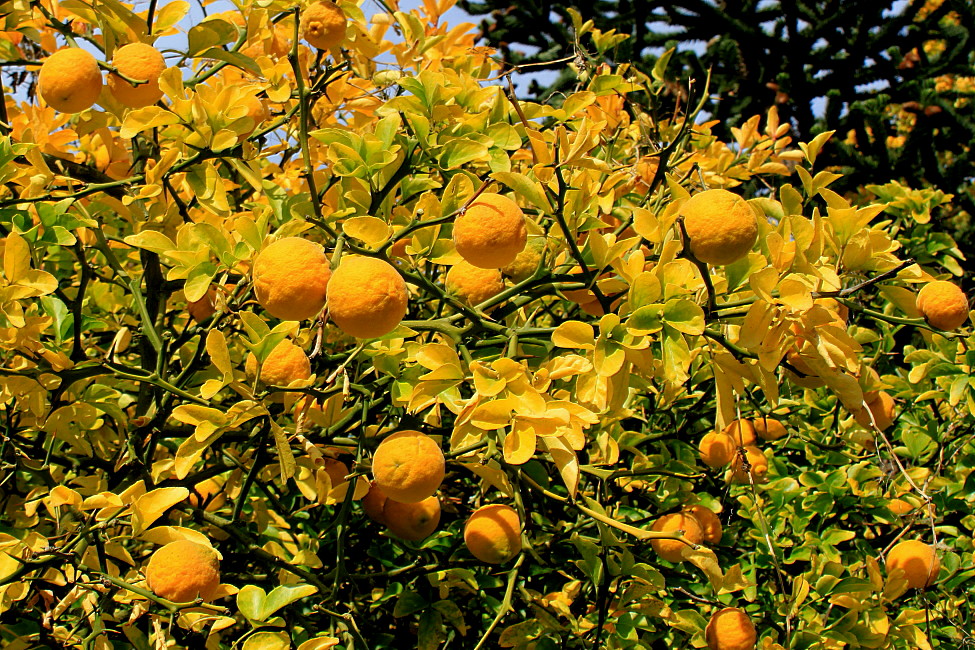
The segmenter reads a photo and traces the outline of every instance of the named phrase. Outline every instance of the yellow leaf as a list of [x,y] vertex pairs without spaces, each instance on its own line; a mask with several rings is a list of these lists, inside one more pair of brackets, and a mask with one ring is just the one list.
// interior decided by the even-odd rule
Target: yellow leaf
[[270,423],[278,455],[282,478],[286,480],[291,478],[295,475],[296,467],[295,459],[286,434],[283,428],[272,419]]
[[538,439],[550,454],[566,485],[570,498],[574,498],[578,487],[580,472],[578,458],[576,453],[562,437],[546,437]]
[[171,507],[189,497],[189,490],[184,487],[169,487],[167,488],[158,488],[147,493],[138,498],[132,505],[132,522],[133,534],[138,535],[144,531]]
[[344,233],[349,236],[362,241],[371,247],[377,248],[387,241],[391,235],[392,231],[391,227],[384,221],[376,217],[370,216],[360,216],[356,217],[351,217],[345,220],[342,226]]
[[212,361],[216,367],[225,377],[232,376],[233,370],[226,341],[226,337],[222,331],[215,329],[208,331],[206,342],[206,349]]
[[49,495],[45,500],[46,504],[50,507],[55,507],[63,505],[67,505],[78,506],[82,504],[82,496],[76,491],[63,485],[59,485],[52,489]]
[[7,237],[5,241],[4,256],[4,273],[9,284],[16,284],[21,278],[30,268],[30,249],[28,243],[19,233],[12,231]]
[[723,585],[724,581],[724,577],[716,556],[714,552],[700,544],[696,550],[690,546],[684,545],[681,551],[681,556],[695,566],[703,571],[707,577],[713,589],[717,592]]
[[188,540],[213,548],[210,539],[202,533],[196,530],[190,528],[178,526],[157,526],[147,530],[139,536],[140,540],[159,545],[164,545],[171,542],[181,540]]
[[582,349],[592,350],[595,346],[595,337],[594,330],[591,325],[578,321],[568,321],[560,324],[552,334],[552,341],[554,345],[565,348]]
[[512,429],[505,437],[503,445],[503,451],[505,462],[512,465],[522,465],[532,458],[536,449],[536,434],[532,425],[517,419]]
[[514,406],[511,400],[507,399],[498,399],[481,404],[475,409],[471,416],[470,420],[473,425],[481,429],[488,430],[499,429],[511,423],[511,412]]

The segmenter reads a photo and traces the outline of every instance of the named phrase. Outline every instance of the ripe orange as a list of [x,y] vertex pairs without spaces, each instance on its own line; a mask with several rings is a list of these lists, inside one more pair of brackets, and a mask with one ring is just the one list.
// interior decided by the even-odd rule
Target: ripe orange
[[421,501],[434,494],[442,482],[445,474],[445,459],[439,445],[430,437],[418,431],[407,430],[394,433],[382,441],[374,453],[372,468],[375,483],[388,498],[405,503],[415,503]]
[[881,430],[886,430],[893,424],[895,403],[892,397],[884,391],[875,391],[864,395],[864,406],[854,412],[855,420],[863,427],[871,430],[871,413],[876,426]]
[[938,329],[949,331],[957,329],[966,323],[969,317],[969,309],[968,300],[963,291],[956,285],[947,281],[938,280],[930,282],[920,289],[916,301],[916,306],[928,324]]
[[387,498],[383,508],[383,518],[388,529],[396,536],[409,541],[419,541],[424,539],[435,531],[440,520],[441,510],[439,499],[435,496],[430,496],[418,502],[403,503]]
[[732,607],[727,607],[715,612],[711,617],[705,631],[705,637],[709,650],[752,650],[755,646],[757,639],[757,632],[749,616],[739,609]]
[[702,462],[709,467],[714,468],[722,467],[731,462],[736,452],[737,444],[731,436],[724,432],[709,432],[704,436],[699,444]]
[[748,463],[750,467],[750,472],[745,470],[744,464],[740,453],[735,453],[732,462],[732,468],[731,481],[735,483],[750,484],[749,473],[752,480],[757,484],[767,481],[768,465],[768,460],[759,448],[752,445],[742,447]]
[[501,269],[502,273],[516,282],[523,281],[532,275],[536,270],[541,262],[545,247],[545,238],[540,236],[528,238],[525,248],[515,256],[514,260]]
[[[311,376],[311,369],[310,362],[304,350],[289,340],[284,340],[274,348],[261,366],[260,379],[263,383],[272,386],[288,386],[294,381],[306,379]],[[245,369],[249,377],[254,377],[257,371],[257,357],[252,353],[246,358]]]
[[504,288],[504,283],[500,269],[485,269],[474,266],[464,260],[450,268],[446,275],[445,284],[447,291],[469,305],[475,306],[491,298],[501,292]]
[[742,197],[722,189],[710,189],[693,196],[680,207],[679,213],[684,219],[684,223],[690,242],[690,250],[698,260],[714,265],[727,265],[745,257],[757,241],[758,233],[756,216],[749,204]]
[[85,110],[94,105],[98,98],[102,87],[102,76],[96,60],[93,55],[82,49],[69,47],[57,51],[47,58],[41,66],[38,78],[38,94],[55,110],[65,113],[77,113]]
[[[657,519],[651,527],[652,532],[676,532],[680,530],[684,530],[684,539],[693,544],[699,544],[703,542],[704,536],[703,528],[696,517],[687,512],[666,514]],[[682,550],[689,547],[683,541],[666,539],[655,539],[650,541],[652,548],[661,558],[674,563],[683,562]]]
[[329,49],[340,44],[345,40],[347,23],[345,14],[339,6],[328,0],[320,0],[309,5],[301,14],[299,27],[302,38],[311,45],[319,49]]
[[196,301],[187,303],[187,311],[194,322],[201,323],[214,314],[216,311],[215,301],[217,292],[215,287],[211,286],[203,297]]
[[525,216],[520,207],[510,198],[497,194],[481,194],[465,211],[456,218],[453,228],[453,240],[459,254],[472,265],[482,268],[499,269],[513,262],[519,253],[523,251],[527,242],[527,233]]
[[683,511],[688,513],[696,519],[702,528],[703,536],[703,541],[709,544],[716,544],[721,541],[722,533],[722,528],[720,520],[716,513],[710,509],[702,505],[690,505],[684,506]]
[[895,545],[887,555],[886,562],[889,575],[898,569],[903,570],[910,588],[920,589],[931,585],[936,581],[940,568],[940,562],[934,547],[917,540],[905,540]]
[[788,432],[783,424],[776,419],[763,416],[752,420],[753,427],[758,436],[764,440],[769,441],[774,441],[786,436]]
[[464,541],[469,551],[480,561],[491,564],[502,564],[516,556],[521,550],[521,521],[516,510],[504,504],[490,504],[478,508],[468,519],[464,528]]
[[113,57],[113,66],[123,75],[133,80],[148,81],[143,84],[133,85],[114,72],[109,74],[107,84],[112,94],[120,103],[131,108],[141,108],[155,103],[164,95],[158,84],[159,77],[166,70],[166,63],[160,52],[150,45],[143,43],[131,43],[118,48]]
[[211,548],[190,540],[177,540],[164,545],[153,553],[145,570],[148,587],[160,597],[179,603],[190,602],[200,597],[207,601],[212,600],[215,596],[220,583],[219,562],[216,552]]
[[379,259],[361,256],[350,256],[343,259],[329,283],[327,290],[327,301],[330,319],[345,333],[358,338],[376,338],[389,333],[397,327],[407,312],[408,294],[405,282],[392,264]]
[[314,317],[320,312],[326,301],[326,291],[332,274],[328,258],[320,245],[299,237],[288,237],[277,240],[266,247],[254,258],[252,274],[256,297],[261,306],[277,319],[298,321]]
[[362,499],[361,504],[364,512],[369,518],[378,523],[385,525],[385,520],[383,512],[387,497],[383,491],[373,481],[368,492]]
[[755,428],[750,420],[742,418],[738,420],[733,421],[726,426],[723,432],[729,435],[735,442],[738,446],[754,445],[757,441]]

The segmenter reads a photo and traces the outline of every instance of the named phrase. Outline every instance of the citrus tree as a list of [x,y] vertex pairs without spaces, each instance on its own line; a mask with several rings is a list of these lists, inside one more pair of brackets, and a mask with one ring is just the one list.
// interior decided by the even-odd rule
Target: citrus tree
[[[449,26],[440,19],[453,0],[424,0],[422,9],[404,12],[391,0],[371,16],[367,2],[244,3],[188,29],[185,50],[159,49],[160,39],[178,32],[190,5],[177,1],[139,11],[128,4],[14,1],[4,17],[3,48],[16,82],[35,81],[28,99],[6,96],[0,141],[2,272],[0,632],[7,647],[477,648],[656,647],[752,648],[957,647],[970,642],[973,385],[969,301],[950,277],[959,256],[945,233],[934,248],[903,247],[951,197],[889,191],[885,201],[831,191],[841,175],[816,163],[831,134],[795,144],[774,108],[741,124],[725,143],[697,115],[707,92],[702,79],[690,82],[691,110],[660,117],[642,109],[666,91],[665,70],[600,66],[555,105],[519,101],[493,50],[477,46],[470,25]],[[611,37],[580,20],[573,33],[600,48]]]

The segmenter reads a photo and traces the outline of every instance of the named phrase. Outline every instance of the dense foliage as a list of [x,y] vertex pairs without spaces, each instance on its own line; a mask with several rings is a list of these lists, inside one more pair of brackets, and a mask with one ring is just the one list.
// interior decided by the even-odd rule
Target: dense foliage
[[[944,193],[883,181],[860,194],[839,192],[844,176],[823,166],[842,146],[843,133],[796,141],[777,106],[744,116],[724,139],[718,120],[699,119],[709,96],[699,82],[691,105],[660,114],[682,67],[589,66],[556,103],[518,100],[495,50],[477,45],[472,27],[442,21],[453,0],[424,0],[422,10],[366,13],[371,3],[343,0],[339,36],[331,6],[270,0],[212,17],[189,30],[186,51],[164,51],[168,67],[132,108],[108,87],[78,112],[77,75],[48,67],[29,101],[5,97],[0,139],[2,286],[0,293],[0,635],[6,647],[404,648],[471,647],[561,648],[720,647],[719,635],[755,628],[760,648],[953,648],[972,643],[975,351],[967,299],[931,281],[962,273],[957,246],[930,216],[955,204]],[[190,5],[175,0],[140,12],[125,3],[13,2],[3,18],[4,69],[30,81],[52,51],[83,48],[114,75],[119,46],[176,33]],[[515,223],[487,259],[525,236],[523,253],[501,269],[476,267],[480,227],[460,224],[487,203]],[[578,19],[565,25],[567,42],[605,53],[620,40]],[[735,237],[705,198],[717,196],[735,209]],[[376,502],[372,478],[401,501]],[[938,560],[918,571],[915,546]],[[114,84],[142,80],[138,64]],[[713,440],[728,442],[727,457],[718,460]],[[940,288],[918,305],[920,286]]]

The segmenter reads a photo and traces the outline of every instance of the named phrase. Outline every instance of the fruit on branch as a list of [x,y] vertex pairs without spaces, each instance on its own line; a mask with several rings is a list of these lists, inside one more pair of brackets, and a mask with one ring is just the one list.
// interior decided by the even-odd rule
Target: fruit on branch
[[502,564],[514,558],[521,550],[521,520],[516,510],[504,504],[491,504],[480,507],[471,514],[464,527],[464,541],[469,551],[480,561],[491,564]]
[[158,83],[159,78],[166,68],[166,63],[161,53],[150,45],[143,43],[130,43],[116,50],[112,62],[113,66],[123,75],[129,79],[147,82],[134,85],[113,72],[108,75],[107,84],[112,95],[122,104],[131,108],[141,108],[155,103],[164,95]]
[[720,520],[717,514],[709,508],[702,505],[687,505],[682,510],[695,518],[701,526],[703,534],[703,542],[710,544],[716,544],[720,542],[722,535],[722,528]]
[[79,48],[72,47],[59,50],[47,58],[41,66],[38,78],[38,93],[55,110],[65,113],[77,113],[92,107],[100,95],[102,84],[102,76],[96,60],[92,54]]
[[684,220],[684,226],[690,241],[690,251],[699,261],[714,265],[727,265],[745,257],[757,242],[758,232],[756,215],[748,202],[740,196],[723,189],[710,189],[693,196],[680,207],[679,214]]
[[374,453],[372,468],[375,484],[388,498],[404,503],[415,503],[421,501],[434,494],[442,482],[445,474],[445,459],[439,445],[430,437],[418,431],[407,430],[394,433],[382,441]]
[[396,328],[407,312],[408,294],[405,282],[392,264],[379,259],[361,256],[344,257],[327,286],[327,302],[330,318],[346,334],[360,338],[375,338],[387,334]]
[[758,436],[764,440],[769,441],[774,441],[786,436],[788,432],[784,425],[778,420],[773,418],[763,416],[752,420],[753,427]]
[[[757,446],[747,445],[733,455],[732,464],[731,482],[740,484],[761,483],[767,481],[768,465],[768,459]],[[746,470],[746,462],[748,467]]]
[[513,262],[519,253],[523,251],[527,243],[527,232],[525,216],[520,207],[511,199],[503,195],[486,193],[481,195],[461,214],[456,218],[453,228],[453,240],[458,253],[467,261],[476,267],[499,269]]
[[[704,536],[703,528],[696,517],[688,512],[681,512],[664,515],[655,521],[651,528],[653,532],[675,533],[682,530],[684,539],[693,544],[699,544],[703,542]],[[685,561],[682,555],[683,548],[689,548],[685,542],[674,539],[652,539],[651,544],[652,548],[661,558],[674,563]]]
[[491,298],[501,292],[504,288],[504,281],[500,270],[479,268],[465,261],[461,262],[455,265],[446,273],[445,286],[448,292],[471,306],[477,305]]
[[736,452],[737,444],[731,436],[723,432],[708,432],[702,439],[699,444],[699,448],[702,462],[709,467],[714,468],[724,467],[730,463]]
[[727,607],[713,613],[706,627],[705,638],[709,650],[752,650],[755,646],[757,639],[757,632],[749,616],[739,609],[732,607]]
[[192,601],[199,597],[206,601],[212,600],[216,595],[220,583],[219,560],[215,550],[208,546],[189,540],[182,539],[171,542],[156,550],[151,557],[145,571],[148,586],[156,595],[174,602],[183,603]]
[[[289,340],[283,340],[273,349],[261,366],[260,373],[260,380],[267,385],[276,386],[287,386],[295,381],[307,379],[311,376],[311,370],[310,361],[303,349]],[[245,364],[245,370],[248,376],[252,378],[257,374],[257,357],[252,353],[247,356]]]
[[723,432],[731,437],[738,446],[754,445],[757,441],[755,428],[750,420],[742,418],[731,422],[725,428]]
[[367,493],[361,501],[362,509],[368,517],[379,524],[385,525],[385,519],[383,514],[383,510],[387,497],[380,487],[373,480]]
[[346,36],[347,21],[343,10],[336,4],[328,0],[320,0],[309,5],[301,14],[299,29],[302,38],[311,45],[319,49],[329,49],[342,43]]
[[916,306],[927,323],[935,328],[947,331],[955,330],[965,324],[969,316],[969,309],[968,300],[963,291],[956,285],[947,281],[938,280],[930,282],[920,289],[916,299]]
[[314,317],[320,312],[326,301],[326,291],[332,274],[328,259],[322,246],[300,237],[288,237],[277,240],[266,247],[255,257],[252,272],[253,283],[258,303],[275,318],[298,321]]
[[541,262],[545,247],[545,238],[540,236],[529,238],[523,250],[516,255],[513,261],[506,265],[501,269],[502,273],[516,282],[522,282],[533,274],[536,270]]
[[194,322],[201,323],[211,316],[216,312],[216,297],[217,291],[215,287],[211,285],[201,299],[187,303],[187,311]]
[[875,391],[864,394],[864,406],[854,412],[854,418],[860,425],[868,429],[872,429],[871,419],[881,431],[886,430],[893,424],[895,403],[892,397],[886,391]]
[[383,518],[389,531],[398,537],[410,541],[419,541],[424,539],[434,532],[438,526],[441,514],[441,508],[439,500],[436,496],[430,496],[418,502],[404,503],[390,499],[386,500],[383,509]]
[[917,540],[905,540],[895,545],[888,553],[886,559],[888,574],[892,574],[896,570],[902,570],[907,580],[909,588],[919,589],[932,585],[936,580],[941,566],[934,547]]

